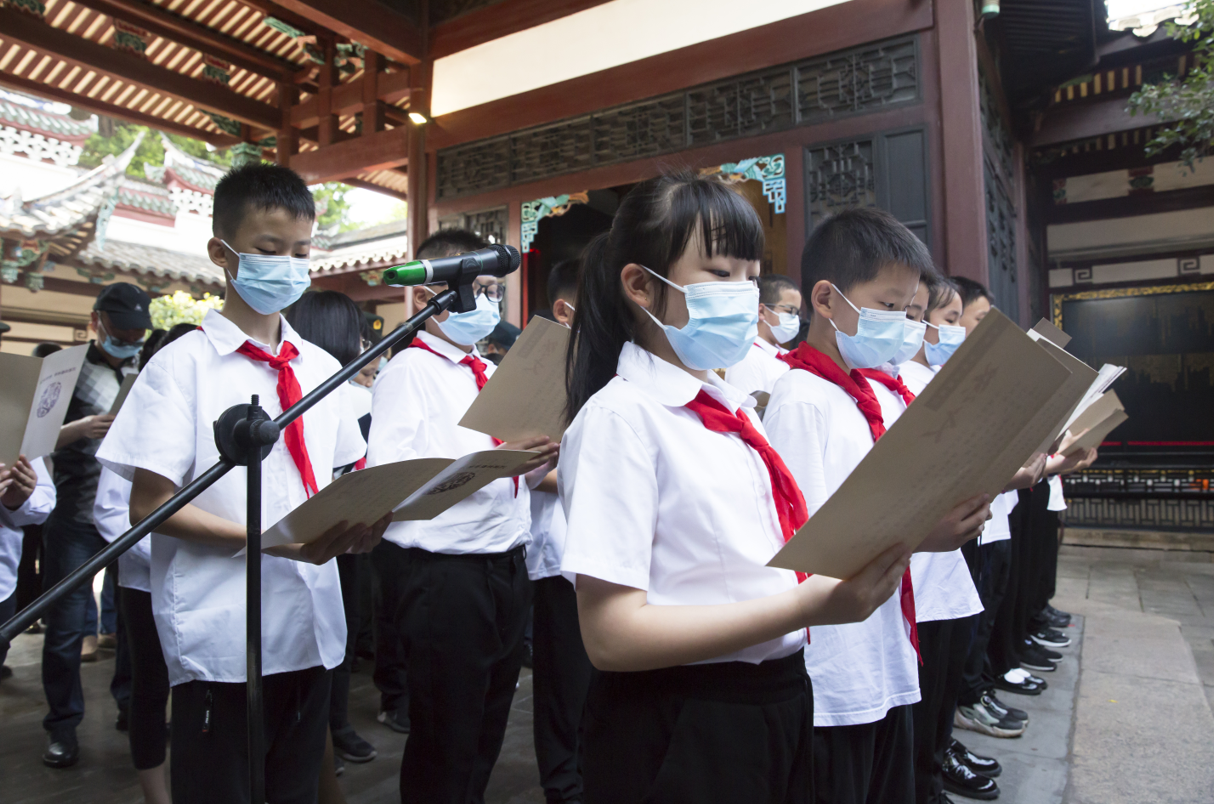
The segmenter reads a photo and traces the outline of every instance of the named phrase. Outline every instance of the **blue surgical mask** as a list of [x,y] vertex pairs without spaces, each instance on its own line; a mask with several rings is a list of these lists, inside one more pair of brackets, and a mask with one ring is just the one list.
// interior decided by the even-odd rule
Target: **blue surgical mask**
[[[498,304],[490,300],[484,293],[477,297],[475,310],[459,313],[450,313],[445,321],[436,322],[442,333],[454,343],[464,346],[471,346],[489,335],[500,322],[500,313]],[[437,295],[436,291],[426,287],[431,294]]]
[[854,369],[879,367],[896,356],[904,344],[907,319],[904,311],[881,311],[869,308],[858,308],[832,284],[832,288],[859,314],[856,335],[846,335],[831,321],[836,331],[836,339],[841,355],[850,368]]
[[143,340],[134,344],[127,344],[117,341],[111,336],[107,336],[102,345],[102,349],[107,353],[113,357],[124,360],[132,358],[139,354],[144,344]]
[[689,318],[688,323],[680,328],[664,324],[646,310],[651,319],[663,329],[675,353],[687,368],[698,371],[732,367],[746,356],[758,333],[758,288],[752,281],[694,283],[682,288],[649,269],[644,269],[667,284],[685,294]]
[[238,276],[234,278],[228,273],[229,281],[240,296],[253,310],[262,315],[270,315],[288,307],[300,298],[310,285],[309,259],[285,255],[268,255],[239,253],[222,239],[219,241],[238,256]]
[[[797,336],[800,330],[801,324],[801,317],[797,314],[780,312],[772,310],[779,316],[779,324],[774,326],[769,324],[771,330],[778,343],[783,344],[787,343]],[[770,310],[773,308],[766,308]]]
[[937,326],[929,323],[933,328],[937,329],[938,343],[925,342],[925,356],[929,364],[935,366],[943,365],[964,341],[966,336],[966,330],[963,326],[945,325]]
[[111,356],[118,359],[125,360],[135,357],[140,353],[145,341],[144,339],[132,344],[119,341],[107,332],[105,337],[101,344],[102,350]]
[[896,366],[904,363],[916,355],[924,342],[927,323],[921,321],[917,322],[908,318],[906,322],[903,343],[898,352],[889,362]]

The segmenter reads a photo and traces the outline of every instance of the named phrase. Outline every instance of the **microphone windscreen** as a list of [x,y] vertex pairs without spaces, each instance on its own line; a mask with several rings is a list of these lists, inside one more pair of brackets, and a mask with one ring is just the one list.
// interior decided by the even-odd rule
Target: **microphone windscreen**
[[511,273],[519,268],[521,264],[521,255],[518,249],[508,245],[498,244],[494,244],[489,247],[498,255],[498,267],[500,272],[495,275],[502,276]]

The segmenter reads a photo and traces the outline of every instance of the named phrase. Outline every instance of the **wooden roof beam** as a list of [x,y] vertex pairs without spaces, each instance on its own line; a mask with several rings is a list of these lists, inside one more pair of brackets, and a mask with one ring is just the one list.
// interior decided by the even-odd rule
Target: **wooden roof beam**
[[179,124],[62,89],[55,86],[0,72],[0,85],[17,91],[66,103],[93,113],[114,118],[207,142],[219,148],[233,145],[239,142],[239,138],[223,133],[218,133]]
[[342,178],[341,182],[350,186],[368,190],[379,193],[404,201],[409,200],[406,193],[387,188],[362,179],[354,178]]
[[157,36],[194,49],[254,73],[280,80],[291,78],[298,66],[204,25],[199,24],[150,4],[133,0],[72,0],[77,4],[114,18],[143,28]]
[[54,56],[70,64],[95,71],[150,90],[270,131],[278,130],[281,115],[276,107],[149,63],[141,58],[54,28],[25,13],[7,7],[0,9],[0,27],[6,40],[19,43],[31,49]]
[[332,32],[326,31],[324,27],[279,5],[271,0],[236,0],[241,4],[288,24],[306,34],[315,35],[319,38],[332,38]]
[[408,163],[408,127],[400,127],[365,136],[353,137],[323,148],[291,155],[290,165],[309,185],[331,181],[342,181],[349,177],[368,172],[396,167]]
[[550,0],[505,0],[464,14],[435,26],[430,33],[428,56],[437,59],[513,33],[540,25],[603,4],[609,0],[565,0],[556,4]]
[[405,16],[374,0],[281,0],[280,5],[320,26],[396,61],[413,65],[422,59],[423,53],[423,38],[421,29]]
[[[332,87],[331,93],[331,112],[343,116],[361,111],[363,102],[361,82],[352,82]],[[391,105],[410,95],[408,71],[399,71],[391,73],[379,73],[377,80],[377,95],[380,100]],[[291,119],[292,125],[301,129],[317,125],[319,118],[319,102],[317,96],[311,96],[308,100],[293,107]]]

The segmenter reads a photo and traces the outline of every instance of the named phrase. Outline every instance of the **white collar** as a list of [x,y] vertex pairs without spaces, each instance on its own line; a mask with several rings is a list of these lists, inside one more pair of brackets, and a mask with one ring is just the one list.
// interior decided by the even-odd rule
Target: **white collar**
[[762,337],[759,337],[755,340],[754,345],[761,349],[765,353],[773,357],[778,357],[786,351],[782,347],[771,344]]
[[[210,309],[205,315],[202,326],[203,331],[221,357],[235,352],[247,341],[266,351],[273,351],[265,348],[267,344],[260,344],[251,338],[233,322],[225,317],[218,310]],[[280,349],[283,342],[291,342],[298,351],[303,338],[290,326],[285,317],[279,314],[281,329]]]
[[708,371],[708,382],[704,383],[686,371],[654,355],[633,342],[624,344],[617,366],[617,374],[624,379],[635,384],[662,404],[669,407],[683,407],[695,399],[702,389],[734,413],[740,407],[754,407],[756,403],[751,396],[724,382],[712,371]]
[[445,340],[433,335],[424,329],[418,331],[416,336],[435,352],[454,363],[458,363],[466,357],[471,356],[481,359],[475,344],[470,352],[465,352],[459,347]]

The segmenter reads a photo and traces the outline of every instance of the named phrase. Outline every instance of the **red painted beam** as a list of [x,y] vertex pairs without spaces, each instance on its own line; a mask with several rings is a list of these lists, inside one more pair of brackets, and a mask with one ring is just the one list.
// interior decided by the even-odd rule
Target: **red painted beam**
[[363,137],[353,137],[326,147],[293,155],[289,165],[310,184],[342,180],[361,173],[392,168],[408,163],[408,127],[400,127]]
[[360,43],[372,50],[406,64],[416,63],[423,55],[423,39],[421,30],[405,16],[374,0],[280,0],[279,5],[334,33]]
[[[364,102],[362,93],[363,89],[361,82],[352,82],[334,86],[331,91],[331,109],[333,113],[340,115],[352,114],[361,110]],[[409,74],[406,70],[389,73],[380,73],[377,77],[377,97],[389,105],[409,96]],[[318,98],[314,95],[307,100],[293,107],[292,112],[292,125],[298,128],[307,128],[318,124]]]

